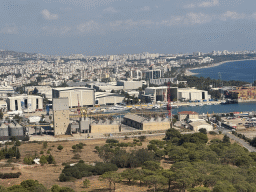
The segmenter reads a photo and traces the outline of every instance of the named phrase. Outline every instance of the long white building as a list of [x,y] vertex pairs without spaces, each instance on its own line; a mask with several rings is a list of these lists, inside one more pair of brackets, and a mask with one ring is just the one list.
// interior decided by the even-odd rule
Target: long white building
[[[196,88],[183,88],[171,87],[170,90],[170,100],[173,101],[177,100],[188,101],[205,100],[209,100],[210,98],[209,94],[208,96],[208,91],[195,89]],[[155,103],[158,101],[166,102],[168,99],[168,87],[166,86],[162,86],[160,87],[149,87],[145,89],[145,96],[149,96],[150,97],[152,102]]]

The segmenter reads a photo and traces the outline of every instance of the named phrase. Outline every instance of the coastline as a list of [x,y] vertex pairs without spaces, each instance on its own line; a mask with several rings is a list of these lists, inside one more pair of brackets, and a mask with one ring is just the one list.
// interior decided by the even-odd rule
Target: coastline
[[185,74],[186,76],[190,76],[197,75],[200,73],[194,73],[190,71],[193,70],[207,68],[215,67],[226,63],[232,62],[245,61],[252,60],[256,60],[256,58],[252,59],[248,59],[238,60],[233,60],[225,61],[213,64],[212,64],[205,66],[193,68],[190,68],[186,69]]

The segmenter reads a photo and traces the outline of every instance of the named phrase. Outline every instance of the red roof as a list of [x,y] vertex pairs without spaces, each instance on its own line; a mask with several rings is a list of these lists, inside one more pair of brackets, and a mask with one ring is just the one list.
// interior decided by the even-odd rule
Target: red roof
[[192,111],[180,111],[182,112],[178,112],[178,114],[187,115],[197,115],[199,113]]

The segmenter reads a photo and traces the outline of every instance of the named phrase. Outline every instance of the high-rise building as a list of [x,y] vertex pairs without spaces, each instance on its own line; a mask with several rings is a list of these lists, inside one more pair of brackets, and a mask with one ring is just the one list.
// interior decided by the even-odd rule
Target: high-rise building
[[69,99],[67,98],[54,98],[53,101],[53,112],[54,130],[54,135],[61,135],[68,134],[69,132]]

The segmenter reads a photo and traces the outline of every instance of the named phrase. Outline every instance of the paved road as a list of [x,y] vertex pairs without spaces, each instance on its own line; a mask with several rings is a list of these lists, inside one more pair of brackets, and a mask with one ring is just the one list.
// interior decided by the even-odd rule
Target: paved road
[[251,146],[246,142],[242,139],[240,139],[240,138],[236,136],[231,133],[231,130],[227,129],[226,129],[223,127],[218,127],[219,131],[223,131],[221,132],[226,135],[231,139],[232,139],[241,144],[244,148],[248,149],[248,151],[252,152],[256,152],[256,148],[255,148]]

